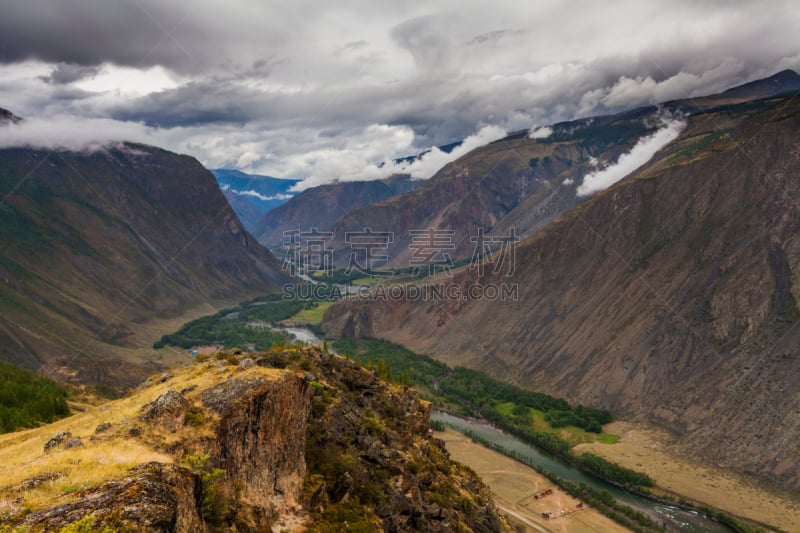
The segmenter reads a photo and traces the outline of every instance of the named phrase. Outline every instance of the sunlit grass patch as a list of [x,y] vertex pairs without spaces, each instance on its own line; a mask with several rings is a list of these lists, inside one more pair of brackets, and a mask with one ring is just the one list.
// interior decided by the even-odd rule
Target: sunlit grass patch
[[303,309],[287,320],[291,322],[312,324],[316,325],[322,323],[324,312],[335,302],[329,301],[318,302],[315,307],[308,309]]

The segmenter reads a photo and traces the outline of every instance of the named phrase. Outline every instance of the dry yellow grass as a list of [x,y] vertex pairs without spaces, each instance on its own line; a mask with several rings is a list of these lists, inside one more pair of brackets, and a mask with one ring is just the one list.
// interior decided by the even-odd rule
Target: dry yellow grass
[[[175,459],[163,451],[173,442],[212,436],[211,423],[198,428],[189,426],[172,433],[142,425],[136,419],[143,405],[155,399],[168,389],[180,390],[196,385],[197,389],[185,396],[195,403],[201,391],[234,375],[238,378],[258,375],[274,379],[285,374],[284,370],[262,368],[257,366],[245,371],[234,371],[236,367],[229,367],[230,371],[220,373],[214,361],[189,365],[174,371],[174,377],[162,383],[155,377],[150,379],[146,386],[121,399],[96,406],[87,407],[85,411],[43,427],[0,436],[0,513],[26,508],[34,511],[46,507],[68,502],[77,490],[98,485],[104,482],[125,477],[131,467],[151,461],[170,463]],[[58,431],[65,431],[82,440],[84,447],[44,452],[43,445]],[[60,477],[44,482],[32,490],[20,491],[19,486],[23,481],[53,473]],[[138,424],[144,428],[143,434],[136,438],[126,436],[125,429]],[[95,435],[95,428],[104,421],[113,425],[109,431]]]
[[680,495],[739,516],[774,526],[786,531],[800,531],[800,496],[768,489],[753,479],[724,469],[691,462],[670,449],[670,443],[673,439],[664,431],[644,425],[625,422],[615,422],[604,428],[610,432],[621,435],[620,441],[613,445],[595,443],[581,444],[575,447],[575,452],[589,451],[627,467],[642,471],[653,477],[658,486]]

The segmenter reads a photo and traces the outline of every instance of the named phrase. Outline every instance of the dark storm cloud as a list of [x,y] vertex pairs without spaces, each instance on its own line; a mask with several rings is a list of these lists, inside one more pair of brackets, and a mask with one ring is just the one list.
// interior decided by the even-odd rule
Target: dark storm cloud
[[[174,63],[182,53],[167,45],[153,51],[155,45],[165,38],[164,32],[135,1],[107,2],[87,0],[57,1],[39,0],[4,0],[0,20],[0,62],[11,62],[29,59],[39,59],[47,62],[95,65],[108,61],[123,65],[135,66]],[[154,10],[162,18],[162,12]]]
[[70,84],[83,79],[96,76],[99,72],[99,67],[95,66],[86,66],[69,63],[59,63],[49,75],[42,78],[49,83],[58,85],[65,84]]
[[181,126],[208,125],[219,123],[243,124],[264,116],[261,107],[271,108],[270,103],[257,98],[254,91],[236,87],[222,87],[212,82],[197,82],[181,86],[173,90],[157,92],[140,98],[112,109],[110,114],[114,118],[120,120],[143,122],[150,126],[169,128]]

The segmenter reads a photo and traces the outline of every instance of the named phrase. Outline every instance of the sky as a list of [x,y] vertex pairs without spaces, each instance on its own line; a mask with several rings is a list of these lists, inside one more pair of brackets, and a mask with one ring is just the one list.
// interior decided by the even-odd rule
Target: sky
[[[473,147],[522,128],[545,134],[550,123],[679,98],[709,94],[786,69],[800,70],[800,3],[793,1],[690,0],[660,1],[506,1],[433,0],[400,2],[355,0],[278,2],[271,0],[184,1],[142,0],[0,0],[0,106],[26,119],[20,126],[1,128],[0,146],[26,145],[80,149],[123,140],[144,142],[195,156],[209,168],[237,168],[247,172],[304,180],[299,189],[336,180],[379,179],[395,168],[380,163],[466,138]],[[428,178],[449,156],[435,150],[411,171],[418,178]]]

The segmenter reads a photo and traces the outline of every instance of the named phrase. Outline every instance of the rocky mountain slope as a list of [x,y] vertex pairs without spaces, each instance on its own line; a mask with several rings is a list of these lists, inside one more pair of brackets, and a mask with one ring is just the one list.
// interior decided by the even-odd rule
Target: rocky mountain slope
[[453,363],[477,367],[497,377],[594,406],[609,408],[622,417],[653,422],[675,433],[683,454],[759,476],[765,481],[800,490],[800,336],[800,149],[800,97],[794,96],[732,106],[691,116],[684,132],[641,169],[572,210],[517,246],[514,276],[464,269],[447,282],[461,287],[517,284],[513,298],[445,298],[429,301],[395,298],[390,301],[351,301],[328,309],[324,326],[331,334],[382,336]]
[[499,516],[487,488],[472,471],[453,462],[428,429],[430,407],[406,387],[390,385],[353,362],[309,348],[294,347],[249,356],[231,351],[152,379],[128,397],[38,429],[0,437],[0,525],[50,531],[81,526],[88,530],[164,532],[169,531],[296,531],[308,527],[315,531],[509,531],[505,521]]
[[246,232],[214,182],[214,177],[194,159],[147,146],[127,144],[87,153],[17,149],[0,149],[0,358],[35,370],[43,365],[46,373],[82,383],[100,383],[124,386],[135,384],[164,362],[142,360],[142,351],[179,320],[252,295],[275,291],[288,280],[280,270],[280,264]]
[[300,193],[282,205],[273,209],[264,215],[255,228],[253,233],[262,244],[271,247],[282,245],[284,231],[300,229],[304,232],[316,227],[319,231],[330,231],[338,220],[346,216],[352,210],[362,206],[381,201],[413,190],[423,182],[405,176],[393,176],[383,180],[360,182],[344,182],[328,184],[308,189]]
[[268,176],[248,174],[234,169],[211,169],[221,190],[248,232],[253,233],[259,220],[270,210],[284,203],[295,194],[289,191],[300,180],[288,179],[281,179]]

